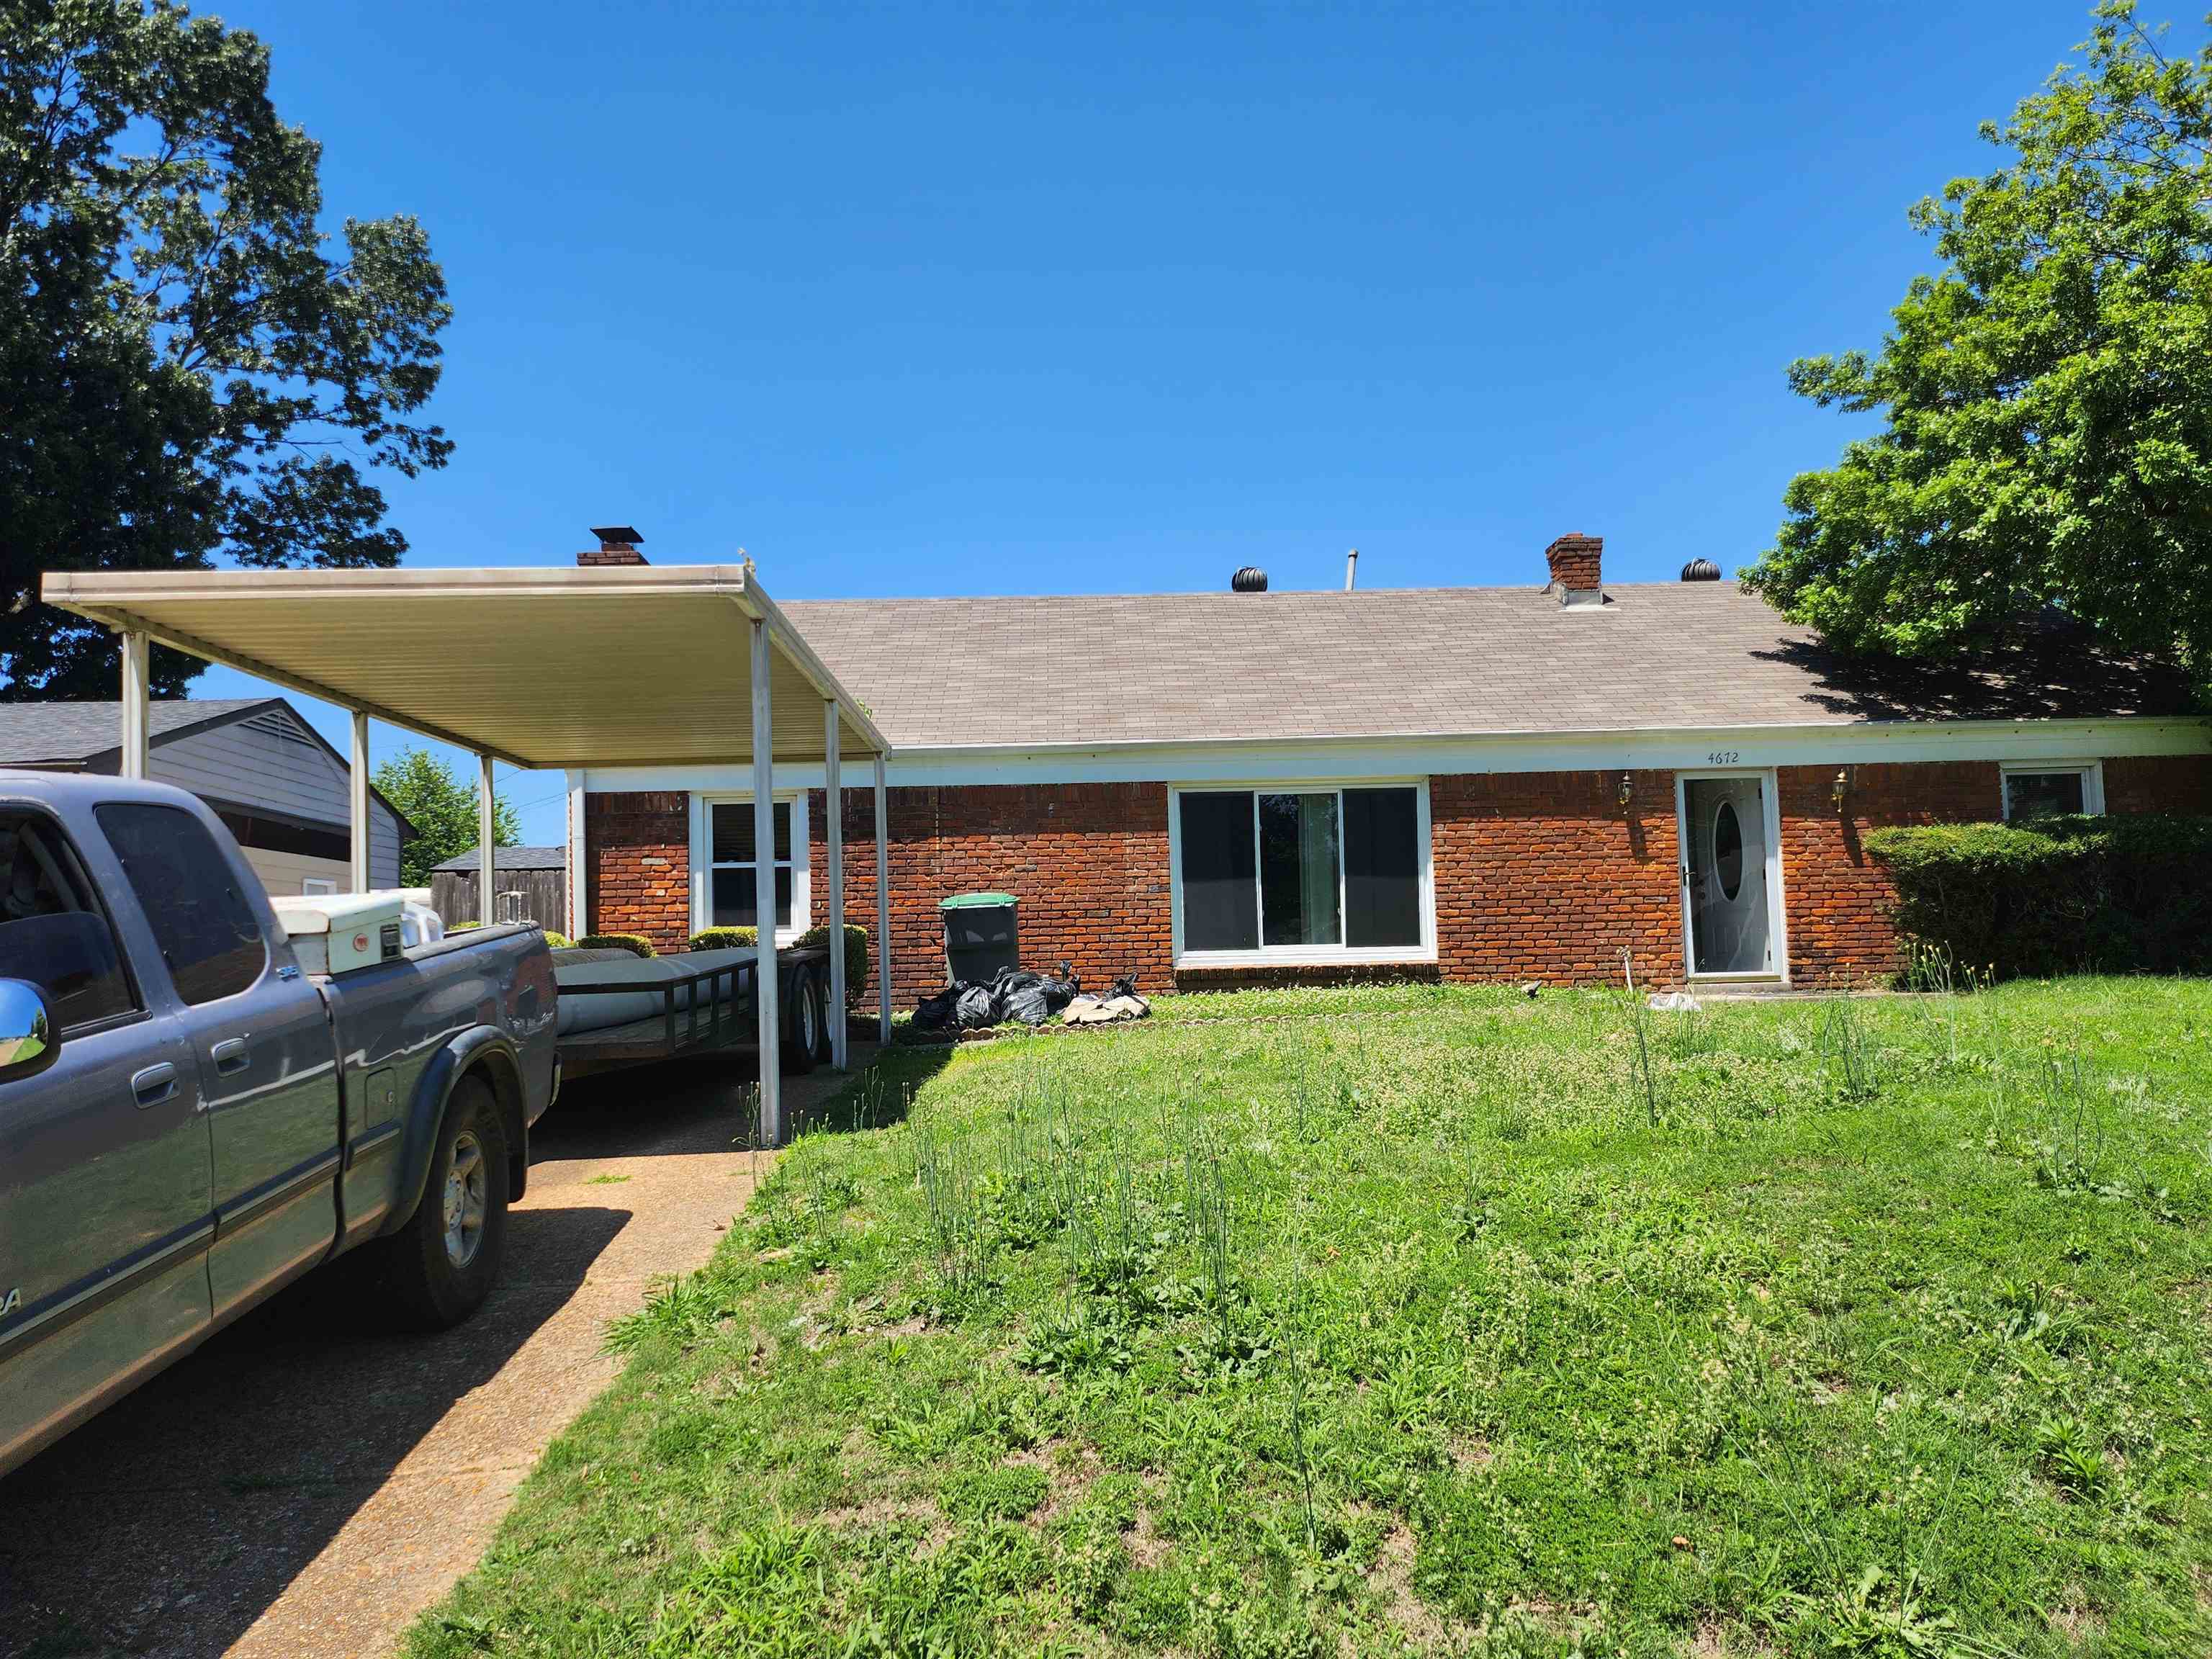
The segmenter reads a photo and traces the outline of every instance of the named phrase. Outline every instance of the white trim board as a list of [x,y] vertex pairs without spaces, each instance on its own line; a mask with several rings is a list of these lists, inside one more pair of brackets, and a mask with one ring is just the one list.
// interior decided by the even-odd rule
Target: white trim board
[[[2078,762],[2081,757],[2176,757],[2212,754],[2212,722],[2199,719],[2127,718],[2085,720],[1880,723],[1316,740],[1305,742],[894,750],[887,767],[890,787],[1127,782],[1259,784],[1302,777],[1345,782],[1459,775],[1636,769],[1680,770],[1962,760]],[[583,773],[589,791],[677,790],[745,793],[750,787],[748,766],[599,767]],[[777,793],[823,787],[820,764],[777,766]]]

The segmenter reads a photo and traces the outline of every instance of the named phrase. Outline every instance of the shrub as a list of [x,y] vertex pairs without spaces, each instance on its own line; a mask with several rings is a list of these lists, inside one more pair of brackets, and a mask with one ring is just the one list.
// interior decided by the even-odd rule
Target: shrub
[[[866,928],[848,924],[844,929],[847,984],[849,1000],[857,1000],[867,977],[869,964],[869,936]],[[796,947],[825,946],[830,938],[827,925],[814,927],[798,936],[793,942]]]
[[1881,830],[1865,836],[1866,849],[1887,867],[1899,891],[1895,921],[1906,938],[2000,978],[2081,971],[2182,973],[2212,972],[2212,818],[2130,815]]
[[712,927],[693,933],[687,944],[690,951],[702,951],[740,948],[750,949],[756,945],[757,939],[757,928],[749,927]]
[[641,957],[653,957],[656,951],[650,941],[642,936],[625,933],[586,934],[574,941],[575,947],[581,949],[619,949],[627,951]]
[[571,947],[571,941],[564,935],[556,931],[550,929],[543,929],[544,936],[548,947],[553,949],[564,949]]
[[[869,960],[868,934],[865,928],[848,924],[845,929],[847,973],[848,1000],[857,999],[867,976]],[[702,930],[691,936],[688,945],[694,951],[754,947],[757,943],[757,929],[744,927],[716,927]],[[826,945],[829,935],[827,925],[813,927],[794,937],[792,948],[810,948]]]

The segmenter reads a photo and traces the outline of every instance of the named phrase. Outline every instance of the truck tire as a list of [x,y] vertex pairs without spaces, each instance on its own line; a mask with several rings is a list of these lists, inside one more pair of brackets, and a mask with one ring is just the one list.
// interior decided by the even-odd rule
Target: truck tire
[[457,1083],[447,1103],[422,1198],[404,1228],[382,1243],[385,1285],[398,1310],[422,1328],[444,1329],[466,1320],[484,1301],[499,1276],[507,1215],[507,1163],[504,1132],[492,1091],[480,1078],[468,1075]]
[[793,1003],[780,1054],[781,1073],[790,1075],[803,1075],[815,1069],[824,1029],[823,1009],[823,1002],[817,977],[811,971],[798,974],[791,988]]

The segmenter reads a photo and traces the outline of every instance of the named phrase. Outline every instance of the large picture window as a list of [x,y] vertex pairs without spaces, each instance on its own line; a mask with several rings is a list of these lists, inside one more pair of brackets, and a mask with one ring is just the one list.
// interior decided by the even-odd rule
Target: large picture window
[[1176,876],[1181,951],[1186,957],[1246,954],[1294,960],[1419,956],[1425,948],[1425,810],[1418,785],[1180,790],[1175,801],[1177,856]]

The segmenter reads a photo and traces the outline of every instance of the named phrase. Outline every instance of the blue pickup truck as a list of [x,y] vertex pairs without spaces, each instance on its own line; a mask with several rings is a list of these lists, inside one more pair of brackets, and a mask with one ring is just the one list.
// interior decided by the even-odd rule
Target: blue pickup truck
[[266,895],[219,819],[194,797],[165,786],[48,774],[0,771],[0,1473],[14,1467],[289,1282],[348,1251],[374,1255],[372,1277],[405,1318],[429,1328],[458,1323],[483,1303],[499,1272],[508,1203],[524,1190],[529,1131],[557,1089],[556,981],[543,934],[531,927],[489,927],[389,954],[336,975],[305,972]]

